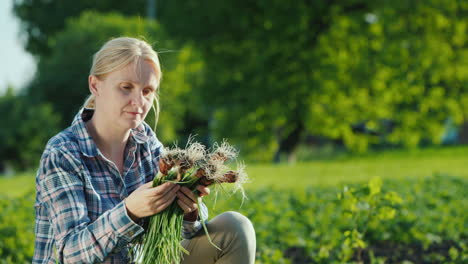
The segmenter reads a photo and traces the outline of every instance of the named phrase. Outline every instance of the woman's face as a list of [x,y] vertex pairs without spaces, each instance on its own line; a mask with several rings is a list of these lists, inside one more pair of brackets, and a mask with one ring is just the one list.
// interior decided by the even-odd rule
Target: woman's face
[[[145,60],[141,60],[136,63],[132,63],[121,69],[108,74],[100,80],[94,77],[96,88],[93,93],[96,97],[96,112],[98,112],[114,125],[126,130],[138,127],[145,118],[152,105],[158,84],[156,72],[152,63]],[[94,82],[91,76],[90,85]]]

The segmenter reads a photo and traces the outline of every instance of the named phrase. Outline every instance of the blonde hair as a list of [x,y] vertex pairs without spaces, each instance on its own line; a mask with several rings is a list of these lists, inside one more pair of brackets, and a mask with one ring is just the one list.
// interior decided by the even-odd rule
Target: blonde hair
[[[105,75],[122,68],[133,62],[140,60],[147,60],[154,64],[158,86],[162,77],[162,74],[157,53],[153,49],[146,41],[140,39],[128,37],[118,37],[120,38],[115,38],[108,41],[103,45],[99,51],[94,54],[90,75],[93,75],[100,79],[105,77]],[[155,114],[155,123],[154,128],[155,130],[159,117],[159,113],[160,109],[159,104],[159,97],[157,92],[154,98],[154,103],[152,107]],[[91,94],[86,100],[83,106],[85,108],[95,108],[95,97]]]

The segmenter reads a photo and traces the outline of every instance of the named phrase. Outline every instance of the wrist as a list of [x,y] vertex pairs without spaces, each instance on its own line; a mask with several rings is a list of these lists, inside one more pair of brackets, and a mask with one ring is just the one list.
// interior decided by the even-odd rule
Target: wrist
[[124,203],[126,210],[127,214],[134,222],[138,222],[137,221],[141,219],[138,217],[133,213],[132,212],[128,207],[127,201],[125,200],[124,199]]
[[184,215],[184,220],[187,221],[194,222],[198,220],[198,210],[199,209],[195,210],[189,213]]

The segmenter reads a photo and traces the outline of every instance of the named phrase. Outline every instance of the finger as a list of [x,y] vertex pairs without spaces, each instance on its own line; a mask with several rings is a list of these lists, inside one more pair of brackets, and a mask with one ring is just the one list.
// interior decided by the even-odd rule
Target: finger
[[197,204],[189,197],[188,197],[184,194],[180,192],[177,193],[178,200],[179,202],[179,200],[188,207],[193,210],[196,209],[197,209]]
[[170,196],[172,197],[163,202],[158,204],[155,209],[155,213],[157,213],[161,212],[165,209],[171,204],[172,204],[172,203],[176,197],[174,194],[174,196]]
[[196,207],[196,203],[195,206],[190,206],[183,202],[182,200],[178,199],[177,202],[179,206],[184,212],[186,214],[190,213],[196,210],[197,209]]
[[179,199],[176,201],[179,206],[184,212],[184,214],[189,213],[191,211],[189,207],[183,202],[181,202],[183,201]]
[[140,186],[139,188],[144,189],[148,189],[152,188],[152,186],[153,182],[151,181],[149,182],[148,182]]
[[169,193],[163,196],[158,196],[158,197],[155,202],[155,204],[161,204],[167,202],[168,200],[172,200],[176,198],[177,196],[176,197],[176,192],[169,192]]
[[167,182],[163,184],[156,187],[152,189],[152,195],[155,196],[164,196],[171,192],[176,192],[180,187],[180,186],[174,183],[170,182]]
[[163,196],[159,195],[151,197],[150,202],[151,211],[152,210],[158,210],[156,209],[162,205],[160,204],[163,204],[169,201],[173,200],[177,197],[175,192],[171,192]]
[[176,192],[179,191],[180,187],[180,185],[173,183],[171,183],[170,187],[167,188],[162,195],[165,196],[163,195],[174,194],[174,196]]
[[179,194],[181,192],[191,199],[194,202],[196,202],[197,198],[195,194],[189,189],[185,187],[183,187],[179,190]]
[[161,206],[167,203],[171,203],[177,198],[176,193],[170,193],[163,196],[158,196],[158,198],[154,199],[152,204],[152,208],[155,210]]
[[182,200],[185,204],[190,205],[188,204],[193,204],[196,202],[194,201],[184,193],[180,191],[176,193],[177,196],[179,200]]
[[150,195],[154,196],[157,195],[161,194],[167,189],[165,188],[170,188],[171,186],[169,182],[167,182],[149,189],[148,192],[149,190]]
[[210,189],[208,187],[201,185],[197,185],[196,189],[200,192],[200,197],[202,197],[210,194]]

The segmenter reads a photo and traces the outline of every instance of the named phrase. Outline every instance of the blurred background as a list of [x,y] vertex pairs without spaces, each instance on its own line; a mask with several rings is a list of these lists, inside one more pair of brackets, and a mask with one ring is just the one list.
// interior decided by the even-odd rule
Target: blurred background
[[[164,75],[160,89],[161,115],[156,134],[166,146],[176,141],[183,145],[189,135],[197,135],[197,139],[207,145],[226,139],[237,147],[246,162],[251,181],[246,187],[249,199],[242,204],[237,196],[219,202],[213,212],[237,209],[250,217],[257,229],[257,263],[463,263],[468,260],[468,201],[466,194],[468,183],[468,73],[468,0],[371,1],[367,0],[318,1],[150,0],[2,0],[0,4],[1,54],[0,85],[0,263],[30,263],[33,250],[34,224],[34,178],[41,154],[49,138],[68,126],[88,95],[87,80],[93,53],[111,37],[130,36],[146,39],[159,53]],[[146,121],[153,126],[155,116],[149,115]]]

